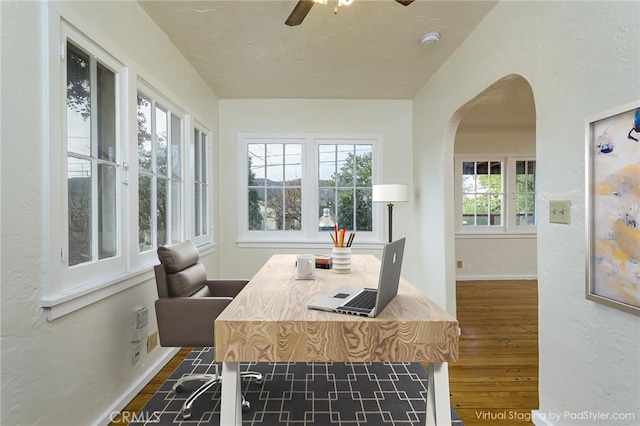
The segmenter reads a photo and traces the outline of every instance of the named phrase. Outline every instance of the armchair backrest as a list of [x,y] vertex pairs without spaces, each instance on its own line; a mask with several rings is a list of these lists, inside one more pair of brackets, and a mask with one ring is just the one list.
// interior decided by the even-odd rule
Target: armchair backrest
[[156,282],[158,291],[159,298],[201,296],[208,296],[209,291],[206,285],[206,271],[204,265],[199,262],[199,253],[197,249],[190,240],[179,243],[160,247],[156,250],[161,264],[155,267]]

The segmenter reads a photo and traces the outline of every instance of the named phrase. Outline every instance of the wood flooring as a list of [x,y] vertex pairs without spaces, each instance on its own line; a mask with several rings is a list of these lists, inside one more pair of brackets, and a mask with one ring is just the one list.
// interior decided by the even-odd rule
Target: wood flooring
[[134,419],[136,414],[140,411],[184,359],[194,348],[186,347],[181,349],[163,368],[120,413],[110,424],[110,426],[117,426],[128,425]]
[[[457,316],[461,329],[459,362],[449,364],[451,403],[466,426],[486,425],[505,426],[533,425],[530,420],[531,410],[538,409],[538,354],[537,281],[459,281],[457,285]],[[193,348],[183,348],[125,408],[110,425],[116,426],[127,425],[137,411],[141,409],[189,352]]]
[[449,364],[451,403],[466,426],[485,425],[501,425],[508,426],[531,425],[531,411],[538,408],[538,322],[537,281],[458,281],[456,290],[457,304],[457,316],[461,329],[459,362]]

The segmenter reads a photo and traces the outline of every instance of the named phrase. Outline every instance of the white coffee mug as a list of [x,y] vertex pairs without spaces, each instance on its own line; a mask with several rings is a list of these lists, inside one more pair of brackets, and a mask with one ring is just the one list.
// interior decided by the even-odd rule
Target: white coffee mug
[[296,279],[315,279],[315,257],[312,255],[298,255],[296,263]]

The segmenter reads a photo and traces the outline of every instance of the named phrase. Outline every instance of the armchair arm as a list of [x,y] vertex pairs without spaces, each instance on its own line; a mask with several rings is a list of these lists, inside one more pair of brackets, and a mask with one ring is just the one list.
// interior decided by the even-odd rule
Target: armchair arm
[[160,343],[162,347],[182,347],[186,346],[209,347],[214,345],[214,320],[226,307],[232,299],[227,297],[219,298],[215,297],[197,298],[180,297],[180,298],[157,299],[155,305]]
[[212,280],[207,280],[206,284],[209,288],[211,296],[218,297],[235,297],[245,286],[249,282],[248,280],[232,279],[214,279]]

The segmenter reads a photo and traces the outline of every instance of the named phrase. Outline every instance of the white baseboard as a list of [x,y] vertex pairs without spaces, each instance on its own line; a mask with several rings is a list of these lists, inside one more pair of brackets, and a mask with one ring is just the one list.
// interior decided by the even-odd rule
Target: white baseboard
[[456,281],[480,281],[485,280],[489,281],[512,280],[537,280],[537,275],[456,275]]
[[128,390],[124,392],[118,400],[104,413],[99,417],[94,424],[102,426],[105,426],[110,424],[115,416],[115,413],[119,413],[140,392],[155,376],[178,352],[181,348],[159,348],[165,350],[165,354],[160,357],[140,378],[138,382],[133,384]]

